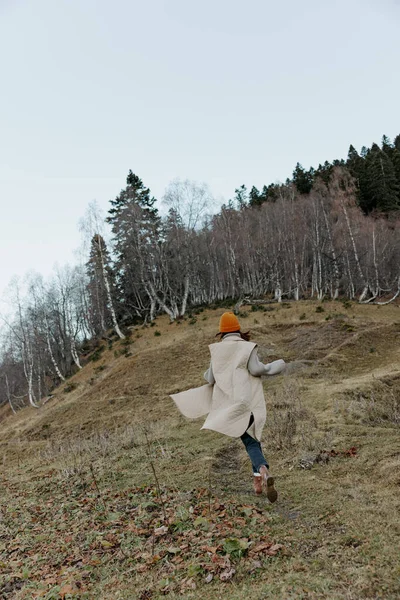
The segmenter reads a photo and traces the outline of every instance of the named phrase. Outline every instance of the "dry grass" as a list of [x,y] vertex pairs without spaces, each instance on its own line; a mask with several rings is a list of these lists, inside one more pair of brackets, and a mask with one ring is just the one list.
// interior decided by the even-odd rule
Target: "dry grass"
[[[264,439],[266,451],[278,483],[280,499],[274,506],[252,495],[251,469],[241,443],[200,429],[200,422],[188,422],[176,412],[168,394],[202,383],[202,373],[209,363],[207,344],[212,343],[222,309],[207,311],[177,326],[160,317],[154,327],[134,330],[129,347],[116,344],[70,380],[76,386],[66,394],[61,387],[40,410],[28,408],[13,416],[7,407],[0,408],[0,446],[2,455],[0,541],[0,597],[61,599],[66,585],[64,598],[202,598],[322,598],[351,600],[400,597],[399,539],[400,479],[400,448],[397,418],[400,363],[399,308],[323,303],[324,312],[316,312],[317,303],[303,302],[286,306],[273,305],[268,312],[247,310],[246,328],[251,328],[263,359],[279,357],[295,362],[287,376],[265,380],[268,413]],[[241,546],[226,539],[255,541],[261,527],[266,538],[284,545],[284,552],[251,559],[233,554],[230,560],[237,573],[223,582],[218,569],[211,583],[205,581],[209,556],[201,549],[207,536],[221,544],[218,556]],[[151,560],[152,534],[140,533],[163,524],[151,503],[158,502],[152,460],[168,508],[184,531],[197,531],[192,553],[182,550],[183,564],[170,549],[179,541],[176,532],[160,548],[160,559]],[[305,454],[356,447],[356,457],[340,455],[302,470],[298,462]],[[208,495],[218,508],[204,531],[192,523],[193,498],[202,491],[199,516],[208,520]],[[228,521],[235,522],[235,533],[217,529]],[[146,557],[150,547],[149,565],[134,552]],[[148,430],[149,453],[144,432]]]
[[311,444],[310,438],[311,430],[315,430],[317,426],[317,421],[315,416],[305,406],[301,398],[299,387],[295,380],[291,378],[285,378],[282,385],[276,389],[269,395],[268,409],[268,440],[270,445],[277,450],[290,450],[300,443],[306,446]]
[[351,419],[357,419],[364,423],[374,426],[380,426],[384,425],[391,426],[400,427],[400,374],[393,377],[387,377],[373,382],[370,388],[365,388],[350,390],[345,394],[342,400],[342,408],[345,414]]

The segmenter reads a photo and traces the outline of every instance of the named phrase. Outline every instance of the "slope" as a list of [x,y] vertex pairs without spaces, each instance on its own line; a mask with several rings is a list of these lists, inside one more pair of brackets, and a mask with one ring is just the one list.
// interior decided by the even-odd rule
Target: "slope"
[[338,302],[304,302],[242,309],[242,329],[250,328],[264,361],[280,357],[290,363],[285,376],[264,381],[268,411],[264,445],[278,482],[280,498],[275,506],[252,496],[250,468],[240,442],[209,432],[199,432],[200,422],[189,422],[177,413],[168,394],[200,384],[209,359],[207,345],[213,341],[222,309],[200,311],[178,324],[159,317],[154,327],[134,328],[127,343],[115,342],[97,352],[81,371],[64,384],[40,410],[28,408],[13,416],[6,406],[0,410],[0,446],[3,459],[0,532],[0,598],[176,598],[242,598],[249,593],[255,598],[396,598],[400,593],[400,572],[397,554],[400,530],[398,519],[400,474],[400,331],[399,306],[361,306]]

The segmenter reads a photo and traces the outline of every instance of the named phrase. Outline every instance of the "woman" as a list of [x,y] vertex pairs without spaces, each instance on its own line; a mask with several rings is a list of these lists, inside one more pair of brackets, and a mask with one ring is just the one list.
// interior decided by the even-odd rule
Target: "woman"
[[222,315],[219,326],[220,343],[210,344],[211,360],[210,366],[204,375],[208,385],[171,396],[182,413],[189,418],[195,418],[208,414],[207,418],[202,428],[217,431],[229,436],[241,439],[252,463],[254,478],[254,490],[257,495],[261,494],[264,487],[268,499],[272,502],[277,501],[277,493],[274,486],[274,480],[269,471],[269,466],[262,452],[260,441],[266,417],[265,402],[261,379],[261,375],[274,375],[283,371],[286,363],[281,359],[265,365],[259,361],[257,354],[257,345],[249,341],[249,334],[241,332],[239,321],[231,311]]

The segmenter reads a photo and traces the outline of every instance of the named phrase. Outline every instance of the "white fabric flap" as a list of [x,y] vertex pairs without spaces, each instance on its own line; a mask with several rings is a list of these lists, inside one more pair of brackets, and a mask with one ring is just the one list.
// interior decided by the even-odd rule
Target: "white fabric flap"
[[184,416],[194,419],[205,415],[209,413],[211,409],[213,386],[209,384],[207,384],[200,387],[181,392],[170,396],[174,401],[177,407]]

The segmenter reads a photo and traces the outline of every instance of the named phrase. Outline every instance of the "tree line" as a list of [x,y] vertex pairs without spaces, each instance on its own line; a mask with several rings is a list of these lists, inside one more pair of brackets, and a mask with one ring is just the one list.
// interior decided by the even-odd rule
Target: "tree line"
[[[384,134],[380,146],[374,142],[370,148],[362,146],[359,154],[352,144],[349,148],[347,160],[337,159],[332,162],[326,161],[316,168],[304,169],[301,164],[297,163],[291,178],[286,180],[285,187],[293,183],[299,193],[307,195],[312,191],[313,187],[321,178],[328,186],[335,167],[339,166],[347,168],[355,180],[357,203],[365,214],[373,212],[388,212],[400,209],[400,135],[396,136],[393,142]],[[254,185],[249,192],[244,184],[235,191],[235,201],[241,204],[246,203],[252,206],[260,205],[266,202],[275,202],[280,193],[281,184],[264,185],[260,192]]]
[[[243,187],[237,189],[235,198],[222,206],[217,213],[211,215],[212,196],[206,184],[176,180],[169,185],[163,197],[164,213],[160,213],[156,200],[139,176],[130,171],[124,188],[111,203],[105,219],[95,204],[90,205],[81,223],[85,256],[78,265],[59,268],[47,282],[39,275],[30,275],[23,287],[15,280],[10,287],[11,313],[1,317],[0,386],[0,403],[8,402],[14,411],[27,403],[35,407],[56,386],[82,367],[95,340],[103,339],[110,344],[112,336],[124,338],[133,324],[150,322],[163,312],[172,320],[183,318],[191,308],[229,302],[299,300],[303,298],[332,299],[344,298],[363,303],[386,303],[394,301],[400,295],[400,223],[396,211],[365,210],[360,202],[362,191],[354,170],[347,164],[330,165],[329,177],[313,173],[312,186],[304,193],[295,179],[276,187],[273,201],[256,202],[247,197]],[[358,158],[365,161],[376,150],[372,147],[367,155]],[[387,172],[382,156],[381,172]],[[394,154],[395,146],[388,144]]]

